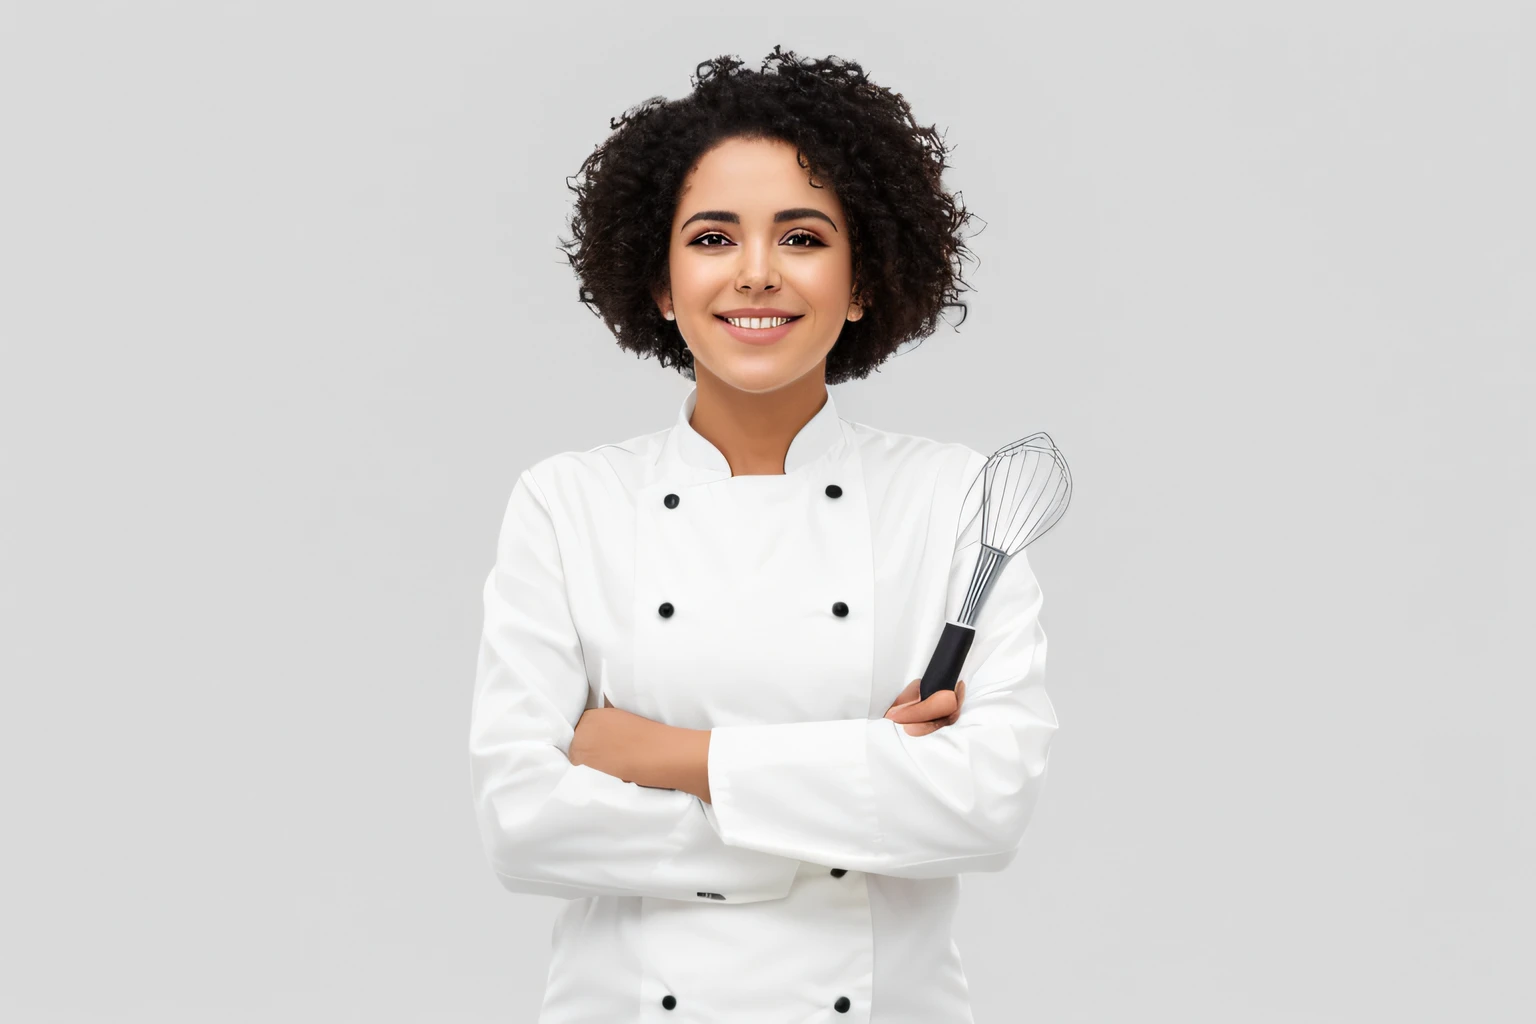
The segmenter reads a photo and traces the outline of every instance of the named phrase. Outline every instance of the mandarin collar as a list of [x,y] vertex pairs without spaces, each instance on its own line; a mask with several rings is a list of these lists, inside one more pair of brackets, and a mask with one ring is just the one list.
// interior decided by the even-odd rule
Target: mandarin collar
[[[662,463],[672,461],[712,476],[731,477],[730,465],[724,455],[714,444],[693,428],[689,421],[698,401],[696,384],[682,402],[675,425],[671,428],[661,454]],[[842,449],[845,438],[842,423],[830,390],[828,390],[825,403],[794,437],[786,455],[784,476],[788,475]]]

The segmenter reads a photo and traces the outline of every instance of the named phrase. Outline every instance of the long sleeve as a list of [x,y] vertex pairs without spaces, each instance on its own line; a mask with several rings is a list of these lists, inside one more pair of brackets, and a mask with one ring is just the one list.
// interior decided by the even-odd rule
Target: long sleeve
[[[910,736],[900,724],[884,718],[718,727],[712,730],[708,768],[711,804],[702,806],[711,825],[730,846],[877,874],[918,878],[1003,869],[1014,859],[1046,778],[1049,745],[1059,723],[1043,686],[1047,640],[1038,620],[1043,596],[1023,550],[1004,562],[977,617],[976,633],[959,678],[966,681],[966,699],[956,723],[923,736]],[[981,539],[980,517],[973,515],[956,542],[948,582],[947,614],[956,616],[976,562]]]
[[755,902],[786,896],[799,865],[796,860],[724,844],[707,821],[698,798],[681,791],[643,787],[569,761],[568,750],[588,701],[588,681],[566,591],[564,573],[549,506],[529,471],[523,471],[513,489],[500,531],[495,564],[484,586],[484,616],[469,730],[472,794],[484,851],[504,889],[571,899],[595,895],[643,896],[690,901]]

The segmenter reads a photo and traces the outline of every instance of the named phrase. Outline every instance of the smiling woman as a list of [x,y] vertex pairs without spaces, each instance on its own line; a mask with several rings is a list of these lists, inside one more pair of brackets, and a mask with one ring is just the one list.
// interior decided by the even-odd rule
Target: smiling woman
[[[585,159],[570,187],[576,196],[571,235],[560,245],[583,284],[578,297],[604,321],[622,347],[695,379],[696,361],[711,338],[698,330],[714,313],[759,306],[805,313],[816,342],[805,349],[826,348],[826,384],[864,378],[906,343],[931,336],[945,307],[959,307],[963,261],[970,256],[960,231],[972,217],[941,183],[948,151],[936,127],[919,125],[903,95],[872,83],[858,63],[834,58],[802,60],[776,46],[758,74],[744,70],[742,60],[723,56],[699,64],[691,94],[677,101],[654,97],[614,120],[615,131]],[[820,306],[798,306],[813,299],[793,289],[813,280]]]
[[[834,191],[816,186],[799,165],[796,146],[775,140],[731,138],[707,151],[684,182],[670,238],[668,287],[655,289],[662,316],[674,321],[693,358],[703,408],[694,425],[705,433],[714,399],[728,388],[757,395],[787,387],[808,400],[825,388],[827,354],[838,342],[846,324],[861,320],[864,309],[853,295],[852,258],[845,212]],[[818,406],[805,403],[807,417]]]
[[470,725],[473,796],[486,854],[505,889],[570,900],[557,922],[541,1021],[727,1021],[742,1024],[845,1020],[874,1024],[971,1020],[965,973],[951,933],[961,872],[1000,871],[1015,858],[1042,785],[1056,716],[1045,692],[1040,590],[1022,552],[993,577],[955,686],[921,699],[918,679],[947,623],[960,615],[983,542],[976,480],[989,460],[969,446],[890,432],[841,418],[828,385],[865,377],[908,341],[927,336],[958,292],[964,213],[940,184],[945,152],[934,129],[919,127],[902,96],[873,84],[853,62],[801,60],[776,48],[760,74],[725,56],[702,64],[691,96],[633,109],[583,166],[568,254],[582,282],[581,296],[624,347],[696,382],[670,427],[582,452],[561,451],[522,471],[512,489],[484,593],[485,616]]

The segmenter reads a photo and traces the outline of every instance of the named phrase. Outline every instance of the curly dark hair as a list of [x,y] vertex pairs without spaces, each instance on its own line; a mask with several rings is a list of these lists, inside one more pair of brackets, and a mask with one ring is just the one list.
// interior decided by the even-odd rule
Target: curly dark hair
[[623,349],[652,357],[694,381],[693,359],[675,322],[663,318],[653,296],[669,287],[669,234],[684,179],[696,162],[715,145],[731,138],[780,140],[798,147],[800,165],[835,190],[847,216],[855,282],[865,315],[845,324],[827,359],[828,384],[864,378],[907,342],[933,333],[941,310],[960,303],[962,259],[974,258],[958,232],[972,216],[941,184],[948,151],[936,129],[918,125],[904,96],[871,83],[859,63],[834,57],[803,60],[776,45],[759,72],[741,71],[741,60],[724,55],[697,65],[691,94],[675,102],[654,96],[609,122],[614,132],[588,156],[568,188],[577,194],[569,239],[559,245],[581,281],[578,299],[603,320]]

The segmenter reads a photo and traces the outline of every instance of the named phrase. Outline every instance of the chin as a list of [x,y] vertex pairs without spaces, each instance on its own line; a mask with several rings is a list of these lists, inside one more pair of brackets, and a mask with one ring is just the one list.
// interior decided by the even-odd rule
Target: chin
[[739,390],[754,393],[770,392],[796,382],[816,367],[818,361],[812,361],[809,367],[801,368],[798,363],[790,364],[781,359],[738,360],[731,360],[717,372],[712,366],[711,370],[723,382]]

